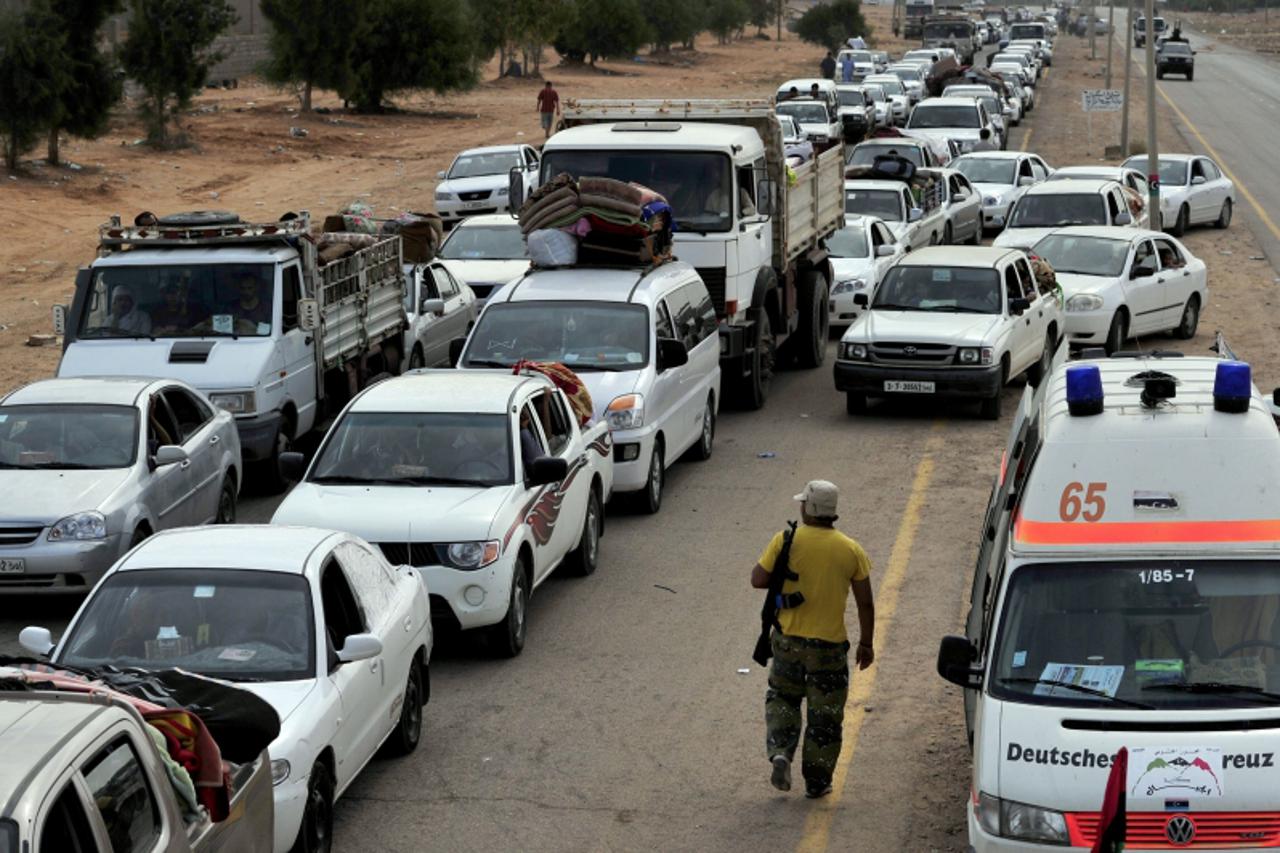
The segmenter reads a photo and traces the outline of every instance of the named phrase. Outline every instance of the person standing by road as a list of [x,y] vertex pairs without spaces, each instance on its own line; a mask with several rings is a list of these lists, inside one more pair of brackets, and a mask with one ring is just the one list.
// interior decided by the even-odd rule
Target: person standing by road
[[[791,764],[801,736],[801,704],[808,701],[802,760],[807,798],[818,798],[830,794],[833,775],[841,747],[844,710],[849,686],[848,651],[850,647],[844,620],[848,594],[852,589],[858,612],[860,633],[854,660],[861,671],[873,664],[874,611],[869,560],[859,543],[836,529],[838,488],[828,481],[813,480],[794,498],[801,503],[802,524],[796,530],[790,552],[789,568],[799,579],[786,581],[781,596],[797,604],[778,610],[778,626],[771,638],[773,656],[766,695],[766,752],[772,766],[771,782],[778,790],[791,790]],[[768,544],[751,573],[751,586],[767,590],[770,577],[783,544],[784,534],[780,532]]]
[[829,80],[834,79],[836,68],[836,62],[832,52],[827,50],[826,55],[820,64],[820,71],[822,77]]
[[537,98],[537,107],[540,115],[541,125],[547,139],[551,134],[555,118],[560,112],[560,103],[559,96],[551,81],[547,80],[544,86],[539,92]]

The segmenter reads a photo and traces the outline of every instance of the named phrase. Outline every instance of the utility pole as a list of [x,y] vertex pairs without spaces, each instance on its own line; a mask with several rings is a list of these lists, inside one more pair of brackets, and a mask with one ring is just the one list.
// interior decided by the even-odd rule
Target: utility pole
[[1134,0],[1128,0],[1128,4],[1126,20],[1126,38],[1124,80],[1124,90],[1122,106],[1121,155],[1123,159],[1127,159],[1129,155],[1130,109],[1130,103],[1134,15]]
[[1096,0],[1091,0],[1089,11],[1089,36],[1090,42],[1091,60],[1096,60],[1096,35],[1097,31]]
[[1107,39],[1107,51],[1105,81],[1105,88],[1109,90],[1112,86],[1112,59],[1114,35],[1114,0],[1108,0]]
[[1155,18],[1154,0],[1145,0],[1146,34],[1144,38],[1147,106],[1147,147],[1149,192],[1148,211],[1151,222],[1150,227],[1157,231],[1163,227],[1160,211],[1159,164],[1156,125],[1156,81],[1154,47],[1154,30],[1152,23]]

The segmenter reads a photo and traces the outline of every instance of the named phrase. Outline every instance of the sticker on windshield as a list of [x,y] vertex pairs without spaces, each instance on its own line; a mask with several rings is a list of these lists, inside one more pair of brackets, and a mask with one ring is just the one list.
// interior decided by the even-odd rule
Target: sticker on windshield
[[1065,664],[1050,662],[1045,667],[1040,677],[1040,682],[1055,682],[1048,684],[1037,684],[1034,690],[1035,695],[1078,698],[1085,694],[1060,685],[1073,685],[1102,693],[1109,697],[1114,697],[1119,687],[1125,669],[1124,665],[1091,665]]
[[267,322],[259,322],[256,327],[258,335],[262,336],[270,334],[271,330],[271,325]]
[[1180,659],[1137,659],[1135,663],[1135,677],[1140,688],[1163,684],[1177,684],[1185,681],[1185,662]]
[[214,314],[211,318],[213,331],[220,334],[233,334],[234,322],[232,315],[228,314]]
[[222,660],[238,662],[245,662],[251,660],[256,654],[256,650],[250,649],[231,647],[227,647],[220,651],[217,657]]
[[0,415],[0,423],[3,423],[7,421],[8,415]]
[[1196,796],[1208,798],[1221,798],[1224,793],[1225,768],[1227,764],[1220,747],[1132,747],[1129,752],[1127,785],[1130,796],[1142,798],[1155,797],[1163,799],[1170,796]]
[[635,352],[630,352],[626,354],[626,362],[636,364],[643,362],[643,358],[642,354]]
[[216,588],[214,585],[197,585],[193,591],[193,598],[213,598],[215,594]]
[[952,271],[947,268],[932,268],[932,281],[937,282],[950,282],[952,279]]
[[1024,650],[1019,650],[1014,653],[1012,660],[1011,668],[1021,668],[1025,666],[1028,652]]

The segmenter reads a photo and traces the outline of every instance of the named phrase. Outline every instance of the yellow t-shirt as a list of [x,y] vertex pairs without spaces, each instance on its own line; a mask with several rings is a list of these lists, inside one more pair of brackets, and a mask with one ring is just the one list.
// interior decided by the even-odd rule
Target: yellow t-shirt
[[[786,580],[782,590],[784,594],[801,591],[805,601],[798,607],[778,610],[778,620],[784,634],[839,643],[848,640],[844,617],[851,581],[869,578],[870,562],[860,544],[837,529],[801,524],[797,529],[790,552],[789,569],[799,575],[799,580]],[[783,543],[783,533],[779,532],[772,539],[758,560],[761,567],[771,573]]]

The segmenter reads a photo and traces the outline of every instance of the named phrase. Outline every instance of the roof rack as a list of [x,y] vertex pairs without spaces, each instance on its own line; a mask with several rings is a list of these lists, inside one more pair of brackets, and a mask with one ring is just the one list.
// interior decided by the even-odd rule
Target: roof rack
[[288,220],[265,223],[238,222],[207,225],[124,225],[119,215],[113,215],[107,223],[99,226],[99,243],[102,248],[111,248],[173,246],[200,246],[226,244],[274,243],[284,238],[308,238],[310,234],[310,219],[308,211],[302,211],[297,217]]
[[565,101],[564,112],[567,121],[577,118],[630,120],[649,119],[654,120],[699,119],[705,121],[721,118],[744,118],[767,117],[773,113],[773,102],[767,99],[737,99],[733,98],[713,99],[571,99]]

